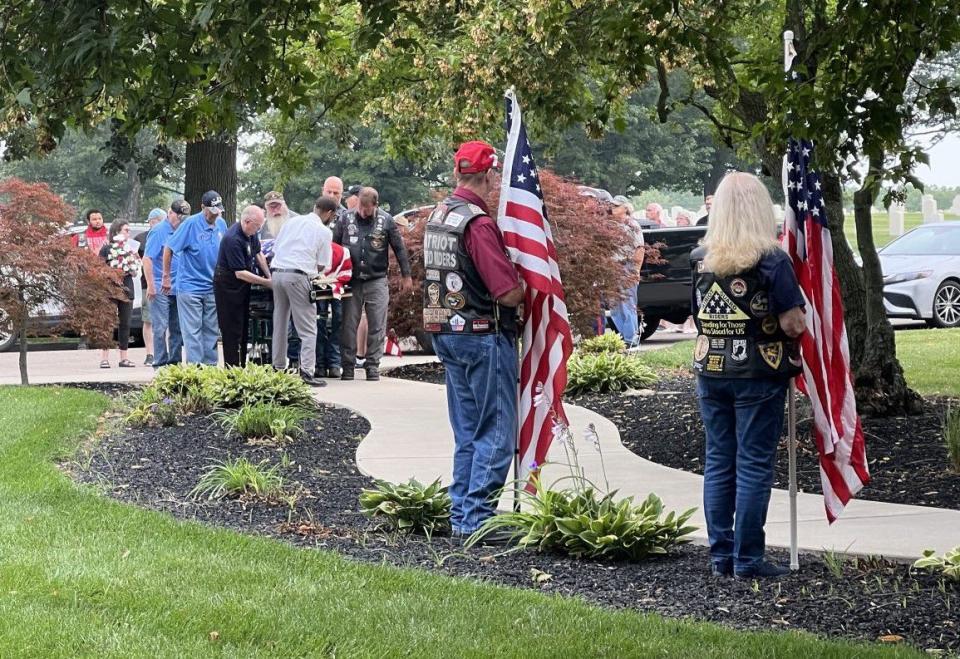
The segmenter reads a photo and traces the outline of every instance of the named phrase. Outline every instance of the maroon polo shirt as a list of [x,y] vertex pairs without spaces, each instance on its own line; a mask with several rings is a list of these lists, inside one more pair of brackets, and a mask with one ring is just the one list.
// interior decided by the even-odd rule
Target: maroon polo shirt
[[494,299],[498,299],[519,285],[518,274],[513,264],[508,258],[504,242],[498,227],[489,215],[489,210],[484,200],[466,187],[458,187],[452,194],[479,207],[488,215],[478,217],[471,221],[465,230],[464,245],[485,285]]

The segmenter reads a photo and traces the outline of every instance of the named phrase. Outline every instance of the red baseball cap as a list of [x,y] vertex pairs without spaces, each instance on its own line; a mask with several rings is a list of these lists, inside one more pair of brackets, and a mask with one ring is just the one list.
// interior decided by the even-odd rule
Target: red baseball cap
[[[455,164],[455,171],[459,173],[477,173],[484,172],[492,168],[498,168],[499,165],[494,148],[490,145],[481,141],[470,141],[462,144],[454,156]],[[462,161],[467,161],[467,165],[461,166]]]

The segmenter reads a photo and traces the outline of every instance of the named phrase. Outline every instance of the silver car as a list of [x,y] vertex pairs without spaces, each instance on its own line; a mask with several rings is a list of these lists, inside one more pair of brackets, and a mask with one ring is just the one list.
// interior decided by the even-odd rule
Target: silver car
[[924,224],[898,238],[879,251],[884,285],[883,292],[886,311],[889,317],[922,320],[934,327],[960,327],[960,221]]

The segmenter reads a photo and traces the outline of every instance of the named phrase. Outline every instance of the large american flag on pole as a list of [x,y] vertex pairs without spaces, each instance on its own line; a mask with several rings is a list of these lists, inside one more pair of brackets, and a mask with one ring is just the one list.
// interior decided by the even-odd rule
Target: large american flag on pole
[[814,419],[814,438],[819,452],[821,479],[827,518],[831,524],[837,519],[846,504],[869,480],[864,438],[856,407],[840,287],[834,267],[832,247],[819,176],[810,166],[813,145],[809,142],[790,139],[784,163],[783,180],[788,203],[785,211],[784,246],[790,256],[806,301],[807,330],[799,340],[804,372],[797,379],[798,387],[810,398]]
[[507,139],[499,201],[498,224],[510,256],[525,284],[524,321],[521,343],[519,395],[519,468],[518,479],[527,479],[534,465],[544,464],[557,422],[566,427],[567,421],[562,405],[562,396],[567,380],[566,362],[572,350],[572,338],[556,254],[538,175],[517,101],[512,90],[506,93]]

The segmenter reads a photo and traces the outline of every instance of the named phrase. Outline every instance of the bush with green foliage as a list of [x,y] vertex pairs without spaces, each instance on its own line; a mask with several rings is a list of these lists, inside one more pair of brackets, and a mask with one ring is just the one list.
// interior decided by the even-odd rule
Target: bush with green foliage
[[155,389],[148,387],[141,395],[139,401],[129,413],[126,418],[127,423],[134,426],[146,426],[155,424],[164,427],[170,427],[175,425],[180,412],[178,397],[173,397],[162,395]]
[[279,472],[279,466],[265,467],[265,461],[255,464],[244,458],[240,458],[212,464],[190,493],[191,497],[196,499],[203,497],[210,499],[225,497],[255,496],[261,498],[269,498],[279,494],[282,490],[283,480]]
[[304,421],[311,417],[311,411],[300,407],[279,405],[274,403],[259,403],[237,409],[216,413],[215,418],[228,433],[247,439],[269,438],[278,443],[282,443],[305,435]]
[[359,498],[362,513],[373,520],[384,520],[390,529],[408,533],[420,532],[429,536],[438,531],[447,531],[450,527],[451,500],[446,487],[441,487],[439,478],[426,487],[415,479],[411,479],[407,483],[394,484],[381,480],[375,480],[375,489],[363,489]]
[[594,487],[558,490],[548,489],[536,482],[536,494],[531,494],[521,489],[521,510],[503,513],[487,519],[467,544],[471,546],[490,533],[506,532],[513,536],[518,548],[561,552],[577,558],[621,559],[639,561],[654,555],[662,555],[679,545],[690,541],[688,535],[697,528],[685,525],[696,509],[690,509],[679,515],[672,511],[663,517],[664,506],[661,499],[652,493],[638,506],[630,496],[617,501],[615,491],[602,496]]
[[584,339],[576,349],[582,354],[611,353],[622,353],[626,351],[626,345],[622,338],[618,333],[608,330],[604,334]]
[[216,407],[230,408],[256,405],[260,403],[272,403],[283,406],[311,407],[314,403],[310,387],[295,374],[277,370],[268,365],[249,364],[243,368],[234,367],[205,369],[203,375],[203,389],[205,397]]
[[204,378],[207,368],[196,364],[172,364],[158,369],[148,389],[152,388],[162,396],[171,397],[192,395],[197,396],[201,395]]
[[949,461],[954,471],[960,473],[960,407],[953,407],[951,406],[947,408],[943,426],[944,439],[948,454]]
[[568,394],[620,392],[626,389],[648,387],[657,381],[656,373],[634,356],[623,353],[602,352],[598,353],[584,353],[577,351],[571,356],[567,364],[568,380],[566,390]]
[[960,582],[960,545],[948,551],[942,556],[936,556],[935,550],[930,549],[923,551],[923,557],[915,562],[913,568],[924,569],[940,572],[943,576],[952,580]]

